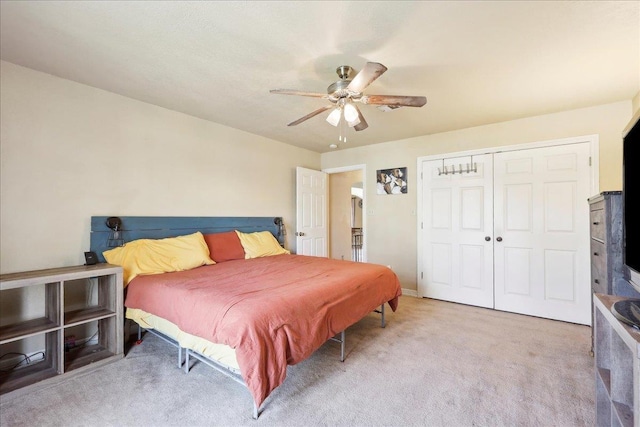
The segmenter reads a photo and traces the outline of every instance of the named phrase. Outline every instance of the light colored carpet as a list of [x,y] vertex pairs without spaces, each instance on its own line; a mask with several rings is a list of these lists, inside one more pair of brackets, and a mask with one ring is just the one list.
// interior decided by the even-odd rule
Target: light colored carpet
[[593,359],[590,355],[590,327],[433,300],[402,296],[397,313],[387,310],[387,328],[380,328],[379,316],[373,313],[347,330],[347,356],[344,363],[339,362],[339,343],[328,342],[307,360],[289,368],[286,381],[266,401],[259,419],[252,420],[252,399],[244,387],[200,362],[187,375],[176,367],[176,348],[149,334],[141,345],[133,347],[122,360],[21,398],[0,397],[0,425],[5,426],[316,426],[595,426]]

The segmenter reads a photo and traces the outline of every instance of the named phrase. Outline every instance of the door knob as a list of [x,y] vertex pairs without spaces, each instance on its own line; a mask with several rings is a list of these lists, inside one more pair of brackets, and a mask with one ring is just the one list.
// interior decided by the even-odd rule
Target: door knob
[[303,236],[306,234],[303,232],[296,232],[295,235],[298,236]]
[[491,239],[491,237],[489,236],[485,236],[485,241],[490,241]]
[[502,240],[502,237],[498,237],[495,239],[499,242],[503,241]]

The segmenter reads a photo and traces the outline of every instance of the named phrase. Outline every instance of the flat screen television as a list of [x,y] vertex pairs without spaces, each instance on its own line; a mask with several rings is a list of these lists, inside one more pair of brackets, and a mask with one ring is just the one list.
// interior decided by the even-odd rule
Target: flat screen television
[[624,237],[623,256],[625,267],[625,277],[640,296],[640,111],[638,111],[623,132],[623,205]]

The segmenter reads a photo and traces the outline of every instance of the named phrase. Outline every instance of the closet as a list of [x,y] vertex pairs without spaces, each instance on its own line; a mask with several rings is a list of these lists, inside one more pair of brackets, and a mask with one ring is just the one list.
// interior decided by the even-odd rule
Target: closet
[[420,175],[418,201],[418,296],[432,298],[582,324],[591,324],[588,196],[594,193],[591,160],[594,141],[586,137],[481,153],[467,153],[417,159]]

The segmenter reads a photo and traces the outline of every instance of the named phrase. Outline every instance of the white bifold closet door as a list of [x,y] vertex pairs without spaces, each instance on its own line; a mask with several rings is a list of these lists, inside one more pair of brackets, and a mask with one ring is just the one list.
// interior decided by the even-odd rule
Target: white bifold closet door
[[477,171],[459,174],[443,174],[445,167],[449,172],[453,168],[459,169],[461,163],[470,164],[471,157],[425,161],[422,165],[423,187],[422,207],[423,219],[422,223],[423,243],[423,285],[419,291],[422,296],[473,305],[494,308],[493,268],[493,177],[493,156],[489,154],[472,156]]
[[[422,165],[422,272],[418,291],[421,296],[583,324],[590,324],[590,274],[588,209],[587,200],[590,192],[589,143],[571,144],[472,156],[478,171],[442,175],[443,159],[424,161]],[[444,160],[444,166],[460,168],[471,162],[471,156]]]

